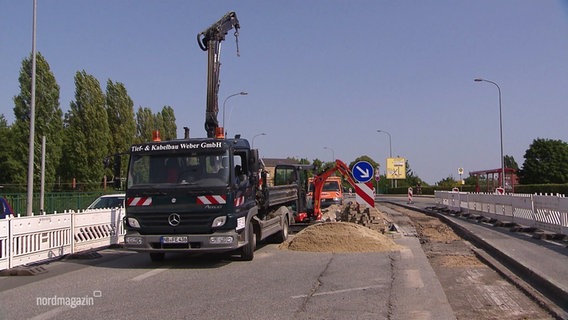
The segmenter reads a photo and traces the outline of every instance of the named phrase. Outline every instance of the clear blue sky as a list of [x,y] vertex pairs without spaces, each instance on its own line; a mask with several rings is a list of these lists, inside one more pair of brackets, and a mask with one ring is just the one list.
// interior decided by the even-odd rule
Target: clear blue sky
[[[221,109],[226,96],[245,90],[250,95],[233,97],[227,101],[225,121],[229,135],[240,133],[251,140],[257,133],[254,142],[263,157],[295,157],[331,161],[333,156],[348,163],[362,155],[369,156],[384,165],[389,152],[388,135],[375,132],[379,129],[391,133],[393,155],[407,158],[416,175],[431,184],[449,176],[459,178],[457,171],[461,166],[466,172],[500,167],[499,110],[497,87],[489,83],[472,81],[478,76],[498,83],[502,91],[504,154],[513,156],[522,167],[525,152],[535,138],[568,140],[568,0],[385,1],[381,0],[356,1],[330,0],[247,1],[171,0],[156,1],[114,0],[37,0],[37,50],[46,57],[61,89],[60,106],[65,113],[74,97],[74,74],[82,69],[96,77],[104,90],[108,79],[124,83],[137,108],[149,107],[156,113],[166,104],[174,108],[180,137],[184,126],[190,126],[192,137],[204,136],[207,55],[197,46],[196,35],[229,11],[235,11],[241,23],[239,42],[241,56],[237,58],[234,38],[231,31],[222,45],[222,63],[219,102]],[[0,113],[13,123],[13,97],[19,93],[18,76],[22,61],[31,51],[32,25],[32,0],[20,1],[0,0]]]

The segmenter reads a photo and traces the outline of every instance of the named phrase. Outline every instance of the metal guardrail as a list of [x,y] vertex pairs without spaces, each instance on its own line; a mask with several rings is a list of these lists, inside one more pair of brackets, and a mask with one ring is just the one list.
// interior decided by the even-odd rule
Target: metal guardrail
[[44,261],[87,250],[118,244],[123,242],[125,231],[122,224],[124,213],[123,207],[113,209],[103,209],[75,212],[74,211],[63,213],[47,214],[25,217],[10,218],[0,220],[0,270],[8,269],[23,265]]
[[502,194],[473,193],[446,191],[436,191],[435,194],[436,203],[447,207],[451,210],[460,211],[467,213],[479,212],[490,218],[503,221],[507,221],[521,225],[559,234],[568,235],[568,199],[563,195]]

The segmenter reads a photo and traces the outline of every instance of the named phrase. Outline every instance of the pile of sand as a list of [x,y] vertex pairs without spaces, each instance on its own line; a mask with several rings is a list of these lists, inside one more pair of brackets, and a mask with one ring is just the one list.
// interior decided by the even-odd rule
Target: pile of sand
[[401,247],[395,243],[389,236],[364,226],[353,223],[345,222],[330,222],[326,223],[320,223],[309,226],[290,239],[281,244],[278,248],[298,251],[321,252],[382,252],[399,250]]

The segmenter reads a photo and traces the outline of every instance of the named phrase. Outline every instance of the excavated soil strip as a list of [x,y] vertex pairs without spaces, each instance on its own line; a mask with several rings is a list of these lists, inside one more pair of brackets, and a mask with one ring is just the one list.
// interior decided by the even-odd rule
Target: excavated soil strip
[[354,223],[346,222],[327,222],[309,226],[290,239],[280,245],[278,248],[298,251],[321,252],[331,252],[335,253],[346,252],[382,252],[400,250],[401,247],[395,243],[391,238],[375,230]]

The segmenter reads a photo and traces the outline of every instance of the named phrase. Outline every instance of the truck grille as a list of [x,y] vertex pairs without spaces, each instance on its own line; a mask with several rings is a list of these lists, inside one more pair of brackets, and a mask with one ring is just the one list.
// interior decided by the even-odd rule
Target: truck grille
[[140,231],[141,234],[208,234],[212,233],[211,224],[213,220],[217,215],[194,213],[177,213],[180,217],[179,225],[175,226],[171,226],[168,221],[169,213],[145,213],[136,215],[136,217],[142,227]]

